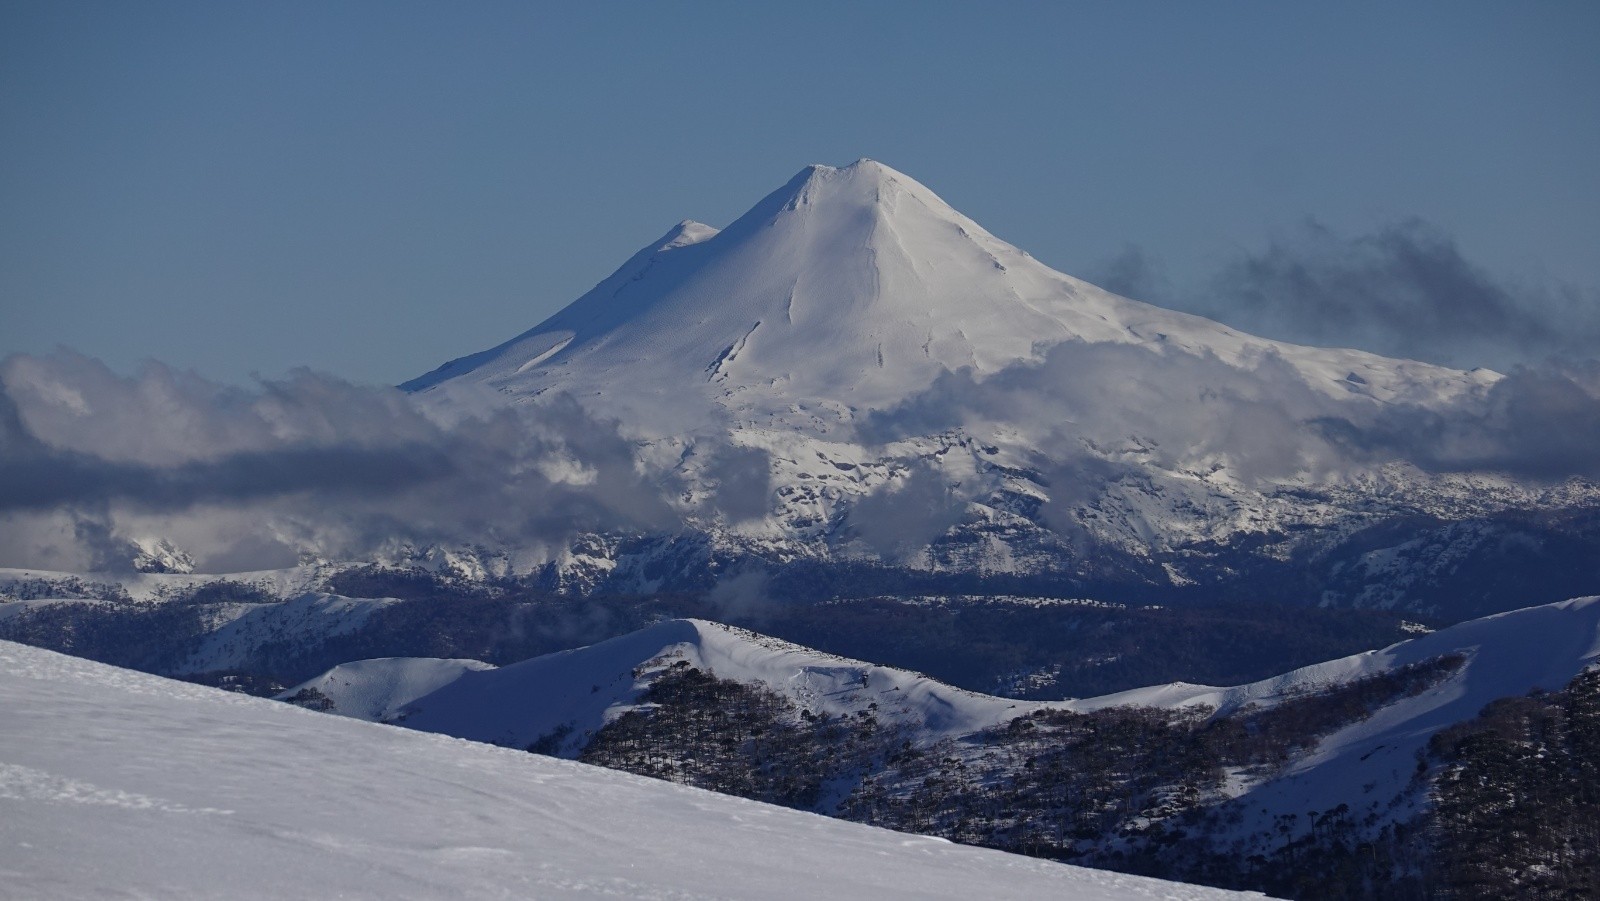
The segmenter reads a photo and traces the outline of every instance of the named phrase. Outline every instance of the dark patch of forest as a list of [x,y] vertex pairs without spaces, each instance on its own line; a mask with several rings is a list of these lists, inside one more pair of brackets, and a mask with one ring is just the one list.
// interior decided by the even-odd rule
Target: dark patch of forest
[[1430,741],[1428,762],[1434,770],[1432,815],[1428,827],[1436,855],[1433,881],[1444,898],[1512,897],[1553,901],[1600,898],[1600,671],[1591,671],[1575,679],[1563,690],[1495,701],[1476,719],[1441,732]]

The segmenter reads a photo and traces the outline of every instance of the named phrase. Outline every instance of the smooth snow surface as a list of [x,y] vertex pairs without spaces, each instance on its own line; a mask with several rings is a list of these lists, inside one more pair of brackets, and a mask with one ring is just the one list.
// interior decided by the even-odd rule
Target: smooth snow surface
[[1231,893],[1060,865],[881,830],[534,755],[305,711],[296,707],[171,681],[0,641],[0,894],[20,898],[543,898],[605,896],[636,898],[949,898],[1196,899],[1229,897]]

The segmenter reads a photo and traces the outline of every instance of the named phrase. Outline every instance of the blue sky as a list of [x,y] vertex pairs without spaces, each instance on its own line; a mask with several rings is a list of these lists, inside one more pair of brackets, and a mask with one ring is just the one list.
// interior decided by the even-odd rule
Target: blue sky
[[[307,366],[360,381],[397,382],[528,328],[586,290],[642,244],[684,217],[723,225],[806,164],[875,157],[919,179],[991,230],[1058,268],[1290,337],[1359,340],[1387,353],[1410,348],[1463,365],[1575,350],[1543,335],[1600,335],[1600,3],[805,3],[97,3],[17,1],[0,8],[0,355],[70,346],[125,370],[150,357],[231,382]],[[1346,336],[1314,290],[1263,313],[1308,257],[1327,284],[1414,293],[1429,315],[1399,315],[1382,299],[1336,313],[1374,318]],[[1516,349],[1414,334],[1453,320],[1454,291],[1483,289],[1483,302],[1536,318]]]

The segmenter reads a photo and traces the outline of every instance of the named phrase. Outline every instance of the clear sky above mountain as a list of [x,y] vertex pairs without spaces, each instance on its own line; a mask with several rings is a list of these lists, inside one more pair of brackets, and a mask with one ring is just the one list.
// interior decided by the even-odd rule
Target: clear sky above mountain
[[961,211],[1052,266],[1155,302],[1192,309],[1280,338],[1350,343],[1467,366],[1576,353],[1600,330],[1600,53],[1600,8],[1590,3],[1236,4],[517,4],[300,3],[268,4],[14,2],[0,10],[0,355],[70,345],[125,369],[149,356],[232,381],[306,365],[359,380],[397,382],[529,328],[587,289],[679,218],[725,225],[808,163],[876,157],[922,181]]

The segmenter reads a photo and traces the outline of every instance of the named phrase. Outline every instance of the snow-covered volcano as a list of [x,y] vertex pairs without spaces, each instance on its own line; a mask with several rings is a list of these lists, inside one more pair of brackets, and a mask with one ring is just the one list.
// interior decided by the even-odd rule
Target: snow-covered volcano
[[[1351,350],[1304,347],[1258,338],[1209,320],[1132,301],[1051,269],[959,213],[919,182],[869,159],[841,168],[810,166],[724,229],[682,222],[556,316],[498,347],[456,360],[402,386],[435,410],[515,407],[536,413],[553,398],[572,398],[591,415],[614,423],[639,448],[639,468],[664,483],[691,530],[710,537],[710,556],[879,560],[952,572],[1088,572],[1183,583],[1188,577],[1151,557],[1201,543],[1219,547],[1241,534],[1320,528],[1400,509],[1466,509],[1520,498],[1456,485],[1365,451],[1360,436],[1389,413],[1478,404],[1501,377],[1487,370],[1460,371]],[[672,583],[674,576],[636,578],[607,549],[583,581],[622,579],[629,591]],[[681,545],[638,564],[659,573],[688,571]],[[1089,547],[1114,548],[1118,564]]]
[[1064,341],[1138,346],[1155,353],[1207,354],[1230,366],[1251,367],[1272,354],[1282,357],[1316,390],[1340,399],[1356,393],[1384,400],[1447,397],[1493,378],[1351,351],[1299,347],[1249,336],[1208,320],[1127,300],[1047,267],[952,208],[924,185],[876,161],[864,159],[844,168],[810,165],[723,230],[686,220],[636,254],[615,273],[551,318],[507,343],[447,364],[401,387],[422,392],[453,380],[481,382],[520,398],[562,390],[645,431],[679,431],[702,423],[716,406],[745,422],[817,407],[838,416],[890,407],[927,388],[941,372],[967,369],[980,378],[1039,356]]

